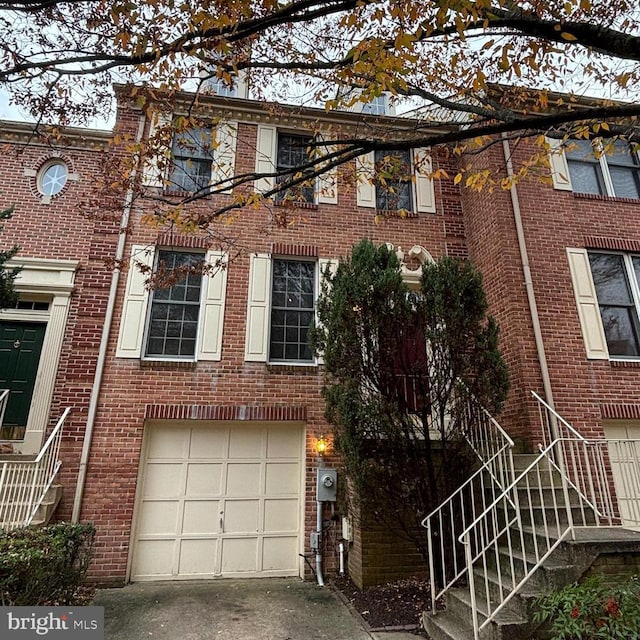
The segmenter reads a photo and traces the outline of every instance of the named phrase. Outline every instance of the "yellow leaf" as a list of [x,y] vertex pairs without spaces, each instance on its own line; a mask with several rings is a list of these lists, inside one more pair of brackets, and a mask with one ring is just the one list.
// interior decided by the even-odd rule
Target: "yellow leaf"
[[568,32],[563,32],[562,31],[561,36],[564,40],[571,41],[576,41],[577,37],[574,35]]
[[454,185],[456,185],[460,183],[463,177],[461,173],[459,173],[455,176],[454,181]]

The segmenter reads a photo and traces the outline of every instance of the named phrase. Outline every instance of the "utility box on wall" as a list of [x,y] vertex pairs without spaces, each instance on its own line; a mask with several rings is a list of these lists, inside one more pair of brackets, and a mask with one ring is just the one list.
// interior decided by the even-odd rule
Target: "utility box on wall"
[[320,502],[335,502],[337,499],[337,470],[329,468],[317,468],[317,486],[316,499]]

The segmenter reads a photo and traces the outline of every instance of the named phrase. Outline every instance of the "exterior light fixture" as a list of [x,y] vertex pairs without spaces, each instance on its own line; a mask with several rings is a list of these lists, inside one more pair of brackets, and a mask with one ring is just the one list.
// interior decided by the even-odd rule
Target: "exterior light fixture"
[[328,444],[323,434],[318,439],[316,443],[316,448],[317,454],[321,457],[322,457],[326,454]]

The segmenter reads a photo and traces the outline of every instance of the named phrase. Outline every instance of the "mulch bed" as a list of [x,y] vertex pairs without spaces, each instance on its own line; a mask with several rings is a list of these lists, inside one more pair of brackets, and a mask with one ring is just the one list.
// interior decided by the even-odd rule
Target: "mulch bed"
[[358,589],[348,577],[337,577],[332,580],[333,586],[365,621],[370,628],[377,629],[393,627],[407,627],[407,630],[415,630],[416,635],[427,637],[421,629],[420,618],[423,612],[431,607],[429,583],[423,580],[415,579],[408,579],[376,586],[369,587],[363,590]]

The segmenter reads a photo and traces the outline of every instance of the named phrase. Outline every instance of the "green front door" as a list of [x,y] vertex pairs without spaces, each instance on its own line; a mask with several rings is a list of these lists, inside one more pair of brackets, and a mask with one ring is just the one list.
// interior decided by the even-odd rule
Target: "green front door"
[[10,394],[2,425],[0,425],[0,439],[23,439],[26,425],[45,333],[46,324],[20,322],[0,321],[0,389],[10,389]]

